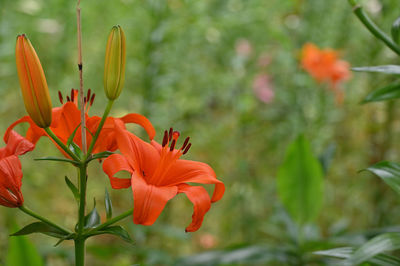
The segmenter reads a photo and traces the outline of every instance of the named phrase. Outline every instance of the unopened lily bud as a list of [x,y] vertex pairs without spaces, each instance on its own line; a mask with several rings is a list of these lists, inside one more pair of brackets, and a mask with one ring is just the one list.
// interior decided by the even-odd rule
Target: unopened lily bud
[[52,106],[47,83],[44,72],[39,59],[29,39],[24,34],[17,37],[16,50],[16,62],[20,85],[26,110],[32,119],[39,127],[44,128],[50,126],[52,119]]
[[125,47],[125,34],[120,26],[114,26],[111,31],[110,36],[109,34],[106,50],[105,60],[104,81],[104,87],[107,98],[111,100],[114,100],[119,97],[120,94],[124,85],[125,73],[126,50]]

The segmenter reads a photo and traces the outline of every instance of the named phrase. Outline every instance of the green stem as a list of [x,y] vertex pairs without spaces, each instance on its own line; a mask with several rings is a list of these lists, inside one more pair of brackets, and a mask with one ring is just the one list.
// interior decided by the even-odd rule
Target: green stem
[[45,128],[44,129],[49,136],[57,143],[59,147],[63,149],[68,155],[76,161],[80,162],[80,159],[70,150],[66,146],[52,131],[49,127]]
[[353,8],[353,11],[358,18],[373,35],[377,38],[384,42],[386,45],[388,47],[396,53],[396,54],[400,55],[400,47],[396,44],[394,43],[392,39],[388,36],[373,22],[363,10],[356,0],[348,0],[350,4]]
[[75,265],[78,266],[84,266],[85,258],[85,239],[83,238],[81,239],[77,239],[73,242],[75,242]]
[[41,216],[37,214],[28,208],[23,205],[18,208],[25,213],[43,222],[55,228],[56,228],[61,231],[65,234],[69,234],[72,233],[68,230]]
[[99,136],[108,115],[109,114],[111,109],[114,102],[114,100],[109,100],[107,104],[106,108],[104,112],[101,120],[94,136],[91,142],[86,155],[86,159],[89,157],[92,151]]
[[111,225],[131,215],[132,215],[133,211],[133,208],[109,220],[95,228],[89,231],[88,234],[92,234]]

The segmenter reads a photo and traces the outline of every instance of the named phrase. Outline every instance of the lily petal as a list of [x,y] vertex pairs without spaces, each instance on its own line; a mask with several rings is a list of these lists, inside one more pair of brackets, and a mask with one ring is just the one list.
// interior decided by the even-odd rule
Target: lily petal
[[6,201],[9,204],[4,204],[5,206],[10,207],[17,207],[22,205],[23,201],[23,197],[20,189],[22,185],[22,176],[23,176],[21,168],[21,164],[16,154],[11,156],[7,157],[0,160],[0,198],[2,198],[2,202]]
[[221,199],[225,191],[225,185],[221,181],[217,179],[215,173],[211,167],[207,164],[201,162],[186,160],[177,160],[167,173],[168,178],[165,180],[165,184],[172,185],[177,185],[190,182],[204,184],[215,184],[215,189],[211,201],[215,202]]
[[157,187],[153,185],[147,184],[143,177],[136,172],[132,173],[132,189],[133,193],[134,205],[133,220],[135,224],[152,225],[157,219],[164,208],[167,202],[171,199],[177,194],[178,190],[176,186],[164,187]]
[[127,171],[132,174],[133,170],[128,163],[126,159],[122,155],[118,154],[113,154],[104,160],[103,166],[103,170],[108,176],[109,177],[112,188],[116,189],[127,188],[131,186],[131,180],[129,179],[120,178],[114,177],[115,174],[121,171]]
[[139,114],[133,113],[129,114],[128,114],[120,118],[125,124],[130,123],[134,123],[139,125],[143,127],[146,131],[151,141],[152,140],[153,140],[155,136],[156,133],[154,128],[150,121],[144,116]]
[[186,184],[182,184],[178,186],[178,193],[185,193],[189,200],[193,203],[194,211],[192,217],[192,221],[190,225],[186,228],[186,232],[193,232],[198,230],[201,226],[205,215],[211,207],[211,201],[207,191],[203,187],[199,186],[191,186]]
[[25,153],[33,150],[35,146],[32,142],[28,141],[28,140],[17,133],[13,130],[11,130],[8,136],[8,138],[6,142],[7,146],[3,148],[0,148],[0,158],[4,158],[5,156],[16,155],[21,155],[25,154]]

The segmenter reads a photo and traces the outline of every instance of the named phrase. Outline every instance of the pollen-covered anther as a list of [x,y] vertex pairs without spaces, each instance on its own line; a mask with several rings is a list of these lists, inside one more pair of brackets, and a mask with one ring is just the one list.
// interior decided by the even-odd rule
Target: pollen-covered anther
[[90,106],[92,106],[95,98],[96,94],[93,93],[90,100]]
[[167,140],[171,141],[172,137],[173,129],[172,126],[169,130],[169,135],[168,133],[169,139]]
[[191,146],[191,143],[189,143],[186,147],[184,151],[183,150],[183,155],[187,153],[189,150]]
[[63,97],[61,91],[58,91],[59,100],[62,105],[63,103]]
[[74,89],[71,89],[71,100],[73,103],[75,98]]
[[166,129],[164,132],[163,142],[162,143],[162,147],[165,147],[167,145],[168,141],[168,132]]

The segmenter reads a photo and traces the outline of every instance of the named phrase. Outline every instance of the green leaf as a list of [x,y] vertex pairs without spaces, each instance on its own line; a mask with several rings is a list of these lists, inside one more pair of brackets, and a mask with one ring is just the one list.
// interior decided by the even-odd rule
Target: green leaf
[[[355,248],[351,247],[342,247],[340,248],[336,248],[328,250],[313,252],[313,254],[336,258],[341,259],[346,259],[351,257],[354,252]],[[391,266],[400,265],[400,259],[396,257],[387,255],[385,254],[379,254],[367,260],[366,262],[371,263],[374,265],[383,266]],[[343,265],[347,265],[348,261],[344,261],[340,264]]]
[[82,124],[80,123],[79,122],[78,126],[77,126],[69,137],[67,141],[66,147],[67,146],[68,148],[71,144],[80,125]]
[[79,146],[73,142],[69,145],[71,146],[68,146],[71,151],[80,158],[82,159],[83,157],[83,153]]
[[64,237],[65,233],[54,227],[50,225],[46,224],[42,222],[35,222],[26,226],[20,230],[10,235],[11,236],[17,236],[26,235],[34,233],[42,233],[53,237],[60,238]]
[[375,90],[368,94],[365,98],[361,103],[363,104],[371,102],[375,102],[389,100],[400,98],[400,84],[393,84],[386,86],[386,87]]
[[393,22],[391,30],[391,33],[393,41],[397,44],[400,44],[400,17]]
[[80,196],[80,194],[78,188],[69,180],[67,176],[65,176],[65,181],[67,185],[73,194],[76,201],[79,202]]
[[89,236],[105,234],[109,234],[121,237],[123,240],[127,242],[132,244],[134,243],[129,234],[122,226],[110,226],[91,234],[89,232]]
[[106,158],[115,153],[109,151],[105,151],[103,152],[102,152],[94,154],[91,156],[89,161],[97,159],[101,159]]
[[283,163],[278,170],[278,176],[277,183],[278,193],[283,204],[294,220],[301,224],[310,221],[316,217],[322,205],[323,195],[323,172],[321,164],[313,154],[309,143],[303,135],[301,135],[287,148],[286,156]]
[[333,143],[331,143],[323,152],[318,158],[320,162],[323,169],[324,174],[326,174],[327,173],[332,161],[335,154],[336,149],[336,145]]
[[112,218],[113,209],[112,204],[112,202],[109,195],[107,188],[105,190],[105,204],[106,214],[107,220],[111,218]]
[[387,184],[399,194],[400,194],[400,164],[392,162],[384,161],[382,161],[365,169],[365,170],[373,173],[379,177]]
[[54,157],[45,157],[41,158],[37,158],[33,160],[40,161],[53,161],[66,162],[71,163],[75,165],[77,164],[77,162],[69,159]]
[[384,65],[380,66],[376,66],[360,67],[356,67],[352,68],[353,71],[362,72],[376,72],[388,74],[400,74],[400,66],[396,65]]
[[357,265],[361,263],[365,262],[379,254],[384,252],[396,250],[400,249],[400,233],[386,233],[380,235],[373,238],[356,250],[352,256],[346,260],[346,263],[350,265]]
[[100,225],[100,221],[101,222],[99,213],[98,213],[96,208],[96,204],[94,202],[94,207],[92,211],[87,215],[85,216],[84,221],[84,227],[85,229],[90,228],[94,228],[99,225]]
[[64,241],[67,240],[74,239],[76,235],[75,233],[71,233],[71,234],[66,235],[58,240],[56,244],[53,246],[56,247]]
[[13,237],[9,238],[8,250],[7,255],[6,261],[6,265],[11,266],[43,266],[44,264],[43,260],[37,251],[35,247],[27,238],[23,236]]

